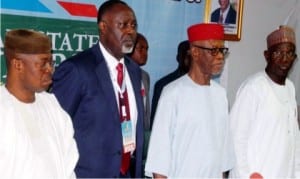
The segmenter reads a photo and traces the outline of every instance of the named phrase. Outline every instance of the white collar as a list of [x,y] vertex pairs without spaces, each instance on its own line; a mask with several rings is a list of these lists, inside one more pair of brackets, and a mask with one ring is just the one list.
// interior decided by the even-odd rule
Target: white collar
[[99,40],[99,44],[100,50],[101,50],[105,60],[107,64],[109,69],[110,69],[113,74],[117,73],[116,72],[116,66],[119,64],[117,63],[122,63],[125,67],[124,62],[124,58],[121,58],[120,61],[118,60],[108,52],[105,48],[101,43]]

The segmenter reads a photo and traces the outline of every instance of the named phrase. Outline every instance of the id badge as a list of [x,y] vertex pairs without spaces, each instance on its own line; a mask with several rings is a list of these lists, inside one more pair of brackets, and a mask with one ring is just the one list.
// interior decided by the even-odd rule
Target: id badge
[[133,138],[132,129],[132,123],[129,119],[128,121],[123,121],[121,125],[123,139],[123,143],[124,153],[130,152],[134,151],[135,147],[135,143]]

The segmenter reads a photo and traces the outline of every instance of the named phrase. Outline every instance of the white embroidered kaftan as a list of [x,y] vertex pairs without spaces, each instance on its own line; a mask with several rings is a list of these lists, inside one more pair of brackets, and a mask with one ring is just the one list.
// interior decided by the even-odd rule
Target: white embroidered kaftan
[[0,86],[0,161],[0,172],[1,178],[75,178],[74,169],[75,165],[78,159],[78,153],[76,144],[73,138],[73,128],[70,117],[68,115],[59,105],[54,95],[43,92],[36,94],[36,98],[34,103],[25,103],[21,102],[8,92],[4,86]]
[[178,177],[209,178],[213,177],[218,178],[222,178],[222,172],[229,170],[233,167],[234,160],[233,151],[228,124],[229,120],[227,99],[225,90],[218,84],[211,79],[210,86],[204,86],[196,84],[188,75],[185,75],[169,84],[164,88],[159,101],[155,117],[153,129],[151,135],[148,153],[148,157],[146,163],[146,174],[156,173],[164,175],[168,177]]
[[236,100],[230,113],[230,119],[231,129],[233,136],[237,162],[230,174],[233,177],[237,177],[248,178],[254,172],[258,172],[265,178],[291,178],[296,177],[296,173],[299,156],[299,144],[300,140],[297,119],[297,112],[294,87],[291,81],[287,79],[284,86],[279,85],[275,83],[269,78],[265,72],[260,72],[251,77],[245,82],[241,86],[237,94]]

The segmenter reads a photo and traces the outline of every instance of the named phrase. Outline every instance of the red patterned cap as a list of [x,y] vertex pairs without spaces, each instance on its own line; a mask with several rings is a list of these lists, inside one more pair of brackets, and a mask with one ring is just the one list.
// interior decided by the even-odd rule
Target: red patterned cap
[[267,46],[268,48],[272,46],[280,43],[289,42],[295,44],[295,34],[294,30],[290,27],[286,26],[280,26],[279,29],[276,30],[271,33],[267,36]]
[[214,23],[203,23],[199,24],[196,24],[189,27],[187,31],[188,35],[188,38],[190,42],[201,40],[224,40],[224,30],[222,25]]

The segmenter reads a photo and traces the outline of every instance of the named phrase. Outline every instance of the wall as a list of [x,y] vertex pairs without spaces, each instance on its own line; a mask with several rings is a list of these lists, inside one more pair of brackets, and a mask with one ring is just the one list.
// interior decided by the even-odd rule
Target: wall
[[[5,81],[6,74],[5,61],[3,53],[3,45],[4,35],[9,29],[20,28],[29,28],[45,32],[51,39],[53,43],[53,59],[57,65],[70,56],[79,52],[98,42],[98,31],[96,21],[98,7],[106,0],[28,0],[24,1],[14,0],[2,0],[0,7],[1,24],[0,53],[0,83]],[[151,91],[154,84],[158,79],[174,70],[177,66],[176,58],[177,46],[181,40],[187,40],[186,30],[188,26],[202,21],[203,19],[205,0],[198,4],[196,0],[160,0],[123,0],[130,5],[135,12],[138,23],[138,31],[144,34],[149,43],[149,50],[148,63],[143,68],[150,73],[151,81]],[[80,6],[80,8],[74,8],[72,7]]]
[[[227,84],[228,98],[231,106],[234,100],[235,95],[241,83],[250,75],[258,71],[263,70],[266,64],[264,59],[263,52],[266,48],[266,36],[271,32],[275,30],[279,25],[283,24],[285,20],[293,8],[297,3],[297,11],[299,11],[299,2],[295,0],[245,0],[244,6],[243,19],[242,34],[241,41],[237,42],[229,42],[228,45],[230,49],[230,55],[227,61],[227,67],[228,69],[227,74]],[[297,73],[293,71],[293,78],[295,82],[299,83],[299,59],[295,65],[297,66]],[[300,94],[299,87],[297,87],[298,91],[296,93]],[[299,51],[300,47],[298,47],[298,56],[300,55]],[[298,99],[298,105],[300,102],[298,97]],[[298,45],[299,43],[299,37],[298,39]],[[297,35],[300,36],[299,32]]]
[[[149,51],[149,60],[147,64],[144,68],[151,74],[151,91],[154,84],[159,78],[174,70],[177,65],[175,60],[176,56],[177,45],[179,41],[186,39],[186,28],[191,24],[203,21],[205,0],[200,3],[189,3],[184,0],[125,0],[136,12],[139,24],[139,31],[143,33],[148,39],[150,48]],[[231,106],[234,100],[236,92],[241,83],[250,75],[256,72],[264,69],[265,64],[263,53],[266,47],[266,36],[284,22],[292,9],[296,7],[299,14],[300,13],[299,0],[245,0],[244,7],[241,42],[227,42],[231,52],[227,60],[225,71],[221,78],[221,83],[226,86],[228,93],[228,98]],[[26,1],[10,0],[1,0],[1,28],[0,51],[1,60],[0,67],[1,80],[5,73],[1,68],[4,64],[2,39],[6,30],[12,28],[34,28],[52,34],[62,33],[56,41],[59,48],[54,52],[59,57],[77,53],[79,49],[87,48],[92,40],[94,44],[93,36],[97,36],[96,16],[89,17],[73,16],[69,14],[59,5],[58,1],[46,0],[30,0]],[[300,63],[298,59],[296,67],[291,76],[297,88],[298,98],[298,105],[300,102]],[[92,4],[97,8],[105,0],[59,0],[64,2],[83,3]],[[78,36],[79,33],[92,34],[89,38],[85,36],[82,46],[78,47],[78,38],[74,38],[74,34]],[[300,28],[298,26],[298,41],[299,47]],[[74,46],[74,51],[67,49]],[[300,23],[298,19],[294,24]],[[298,49],[298,56],[300,56],[299,50],[300,46]],[[296,15],[297,20],[300,15]],[[14,19],[11,19],[11,14]]]

